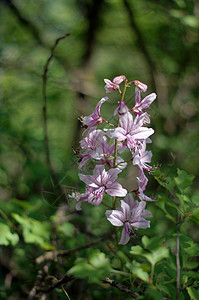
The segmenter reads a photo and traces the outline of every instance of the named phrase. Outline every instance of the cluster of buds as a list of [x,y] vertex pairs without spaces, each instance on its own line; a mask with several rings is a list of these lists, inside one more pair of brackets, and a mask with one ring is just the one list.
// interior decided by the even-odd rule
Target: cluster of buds
[[[75,209],[80,210],[83,202],[87,202],[98,207],[102,202],[107,206],[103,201],[105,193],[112,197],[112,204],[111,209],[106,211],[105,215],[113,226],[123,226],[122,234],[119,244],[126,244],[134,233],[136,229],[150,227],[150,221],[145,219],[151,217],[151,212],[145,209],[146,201],[154,201],[144,193],[148,180],[145,174],[146,172],[150,173],[152,167],[148,164],[151,162],[152,152],[146,150],[147,143],[151,143],[150,136],[154,133],[153,129],[146,126],[150,121],[150,117],[145,111],[156,98],[156,94],[152,93],[141,100],[141,93],[147,91],[147,85],[144,84],[137,80],[129,82],[124,75],[115,77],[112,81],[105,79],[105,89],[107,93],[115,91],[119,92],[121,98],[117,103],[117,107],[114,112],[117,119],[117,124],[115,125],[106,120],[100,114],[101,106],[104,102],[108,101],[108,97],[105,97],[100,100],[92,114],[82,118],[82,125],[86,128],[83,133],[84,138],[80,142],[81,149],[79,166],[80,170],[90,159],[96,164],[92,175],[79,174],[80,179],[86,184],[85,192],[81,194],[77,193],[73,196],[78,202]],[[118,176],[127,165],[128,162],[139,167],[139,175],[137,178],[138,188],[131,193],[124,188],[117,180]],[[126,88],[133,85],[135,88],[135,105],[129,109],[124,101]],[[127,162],[121,156],[124,151],[128,151],[131,157]],[[103,122],[110,128],[99,129],[96,127]],[[121,91],[121,83],[123,86],[123,91]],[[117,202],[121,201],[117,208]],[[140,200],[134,200],[135,197]]]

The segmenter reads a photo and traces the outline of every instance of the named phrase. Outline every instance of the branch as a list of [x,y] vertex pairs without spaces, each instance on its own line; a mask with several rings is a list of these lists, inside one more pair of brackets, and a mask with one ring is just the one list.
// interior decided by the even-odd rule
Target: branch
[[152,82],[152,88],[155,92],[157,90],[156,85],[155,74],[155,70],[156,68],[154,63],[147,49],[145,40],[135,20],[133,10],[128,1],[129,0],[123,0],[124,5],[126,9],[131,27],[135,34],[137,38],[137,42],[138,46],[143,54],[144,57],[148,66],[148,67]]
[[133,293],[127,286],[123,285],[118,282],[114,280],[112,280],[108,278],[107,277],[104,281],[103,279],[103,283],[106,283],[112,286],[117,288],[118,289],[122,292],[126,293],[127,294],[131,297],[134,298],[136,298],[140,295],[136,293]]
[[63,250],[49,251],[45,253],[37,258],[36,259],[36,263],[38,264],[42,263],[46,261],[54,260],[57,256],[69,256],[70,254],[83,249],[89,248],[96,244],[100,243],[102,241],[107,239],[112,236],[112,233],[110,233],[108,234],[103,236],[98,239],[97,240],[84,245],[82,245],[72,249]]
[[36,293],[48,293],[55,289],[56,288],[57,288],[68,282],[69,282],[75,279],[73,276],[67,276],[67,275],[62,278],[63,279],[58,280],[55,278],[50,286],[45,287],[41,288],[43,287],[37,287],[37,286],[35,287]]
[[50,155],[49,142],[48,133],[47,114],[47,95],[46,91],[47,79],[48,72],[50,63],[54,56],[55,49],[59,42],[61,40],[69,36],[69,34],[67,33],[61,36],[56,39],[51,51],[51,53],[44,66],[44,71],[42,75],[43,83],[42,87],[43,97],[43,112],[44,132],[44,138],[46,155],[46,159],[49,170],[53,180],[59,188],[62,193],[63,191],[63,190],[59,183],[51,163]]

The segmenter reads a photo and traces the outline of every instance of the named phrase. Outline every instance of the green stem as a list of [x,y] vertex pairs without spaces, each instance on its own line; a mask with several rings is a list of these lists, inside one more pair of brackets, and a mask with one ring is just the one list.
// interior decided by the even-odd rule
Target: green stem
[[15,227],[14,226],[14,225],[9,219],[5,213],[0,209],[0,214],[6,221],[11,228]]
[[152,286],[153,284],[154,271],[155,265],[153,263],[151,266],[151,276]]
[[126,272],[112,269],[111,272],[112,273],[121,275],[126,276],[130,276],[131,274]]

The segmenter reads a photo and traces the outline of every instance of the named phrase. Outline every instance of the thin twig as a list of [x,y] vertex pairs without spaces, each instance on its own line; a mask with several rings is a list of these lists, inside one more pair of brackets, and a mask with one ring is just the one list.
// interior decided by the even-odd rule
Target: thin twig
[[130,6],[128,0],[123,0],[124,5],[126,9],[129,19],[130,24],[136,36],[137,40],[138,47],[139,47],[145,58],[146,63],[147,63],[150,74],[151,80],[152,80],[151,85],[152,83],[152,88],[155,92],[157,89],[156,89],[155,70],[156,68],[154,63],[148,50],[147,51],[146,43],[142,34],[135,20],[135,18],[132,7],[132,1]]
[[54,279],[51,285],[46,287],[35,287],[36,292],[37,294],[40,293],[48,293],[55,289],[56,288],[57,288],[68,282],[69,282],[75,279],[73,276],[66,276],[68,275],[65,276],[61,279],[60,280]]
[[54,260],[57,256],[69,256],[70,254],[83,249],[89,248],[96,244],[100,243],[100,242],[109,238],[110,236],[111,238],[112,233],[108,233],[110,234],[107,234],[94,241],[84,245],[82,245],[72,249],[63,250],[49,251],[40,256],[36,259],[36,263],[38,264],[42,263],[46,261]]
[[46,159],[49,170],[53,180],[60,189],[62,192],[62,188],[60,185],[56,176],[51,162],[49,144],[48,131],[47,112],[47,95],[46,91],[47,81],[47,77],[50,63],[54,56],[55,49],[59,42],[61,40],[69,36],[69,34],[67,33],[61,36],[56,39],[51,51],[51,53],[44,66],[44,71],[42,75],[43,83],[42,87],[43,99],[43,112],[44,132],[44,139],[45,145]]
[[126,293],[127,294],[131,297],[134,298],[136,298],[140,295],[136,293],[133,293],[127,286],[123,285],[118,282],[114,280],[109,279],[111,278],[105,278],[107,279],[103,280],[103,283],[106,283],[112,286],[117,288],[118,289],[122,292]]

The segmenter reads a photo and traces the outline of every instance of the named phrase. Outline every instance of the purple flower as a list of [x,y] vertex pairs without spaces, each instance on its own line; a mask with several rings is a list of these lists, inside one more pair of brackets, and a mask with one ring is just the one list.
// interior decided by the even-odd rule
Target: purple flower
[[136,116],[135,120],[133,120],[133,115],[129,112],[128,112],[120,118],[120,126],[122,127],[118,127],[114,129],[110,129],[107,131],[107,135],[111,138],[115,138],[116,139],[120,142],[125,142],[128,148],[132,151],[135,146],[136,148],[138,140],[139,141],[141,141],[146,139],[154,133],[154,129],[145,127],[142,126],[146,120],[145,119],[146,113],[141,115],[142,116]]
[[100,159],[101,154],[102,156],[102,151],[100,147],[99,147],[105,138],[104,135],[106,134],[101,130],[100,129],[96,130],[96,127],[94,127],[90,129],[88,133],[84,139],[80,141],[80,145],[83,150],[87,151],[86,153],[80,154],[81,158],[82,158],[80,164],[79,163],[79,168],[83,168],[82,167],[86,162],[87,160],[91,158],[96,159]]
[[112,81],[108,79],[104,79],[105,84],[106,83],[105,87],[106,93],[112,92],[116,90],[120,90],[119,88],[119,84],[121,84],[125,79],[126,81],[126,77],[123,75],[119,76],[118,76],[113,79],[113,81]]
[[[104,166],[100,165],[97,165],[93,171],[93,175],[89,175],[79,174],[80,179],[84,182],[86,183],[86,192],[80,195],[82,196],[78,199],[82,202],[87,201],[92,204],[98,206],[101,202],[103,198],[103,194],[106,193],[110,195],[111,196],[123,197],[127,194],[127,190],[123,188],[122,187],[117,181],[116,183],[117,176],[121,171],[117,168],[113,168],[106,171],[105,170]],[[79,203],[77,207],[80,207]]]
[[150,151],[146,151],[146,140],[144,140],[142,144],[140,145],[142,145],[141,149],[138,148],[134,155],[133,164],[134,165],[138,165],[139,168],[143,168],[149,171],[153,168],[146,163],[151,163],[152,152]]
[[146,92],[147,88],[148,88],[147,85],[137,80],[134,80],[133,82],[135,86],[139,89],[140,92]]
[[76,194],[76,196],[74,197],[78,202],[76,206],[77,211],[78,210],[81,210],[81,205],[83,202],[87,202],[93,205],[98,206],[99,206],[103,198],[104,189],[102,188],[98,188],[100,189],[93,188],[87,185],[85,193],[81,194]]
[[144,190],[146,189],[146,186],[148,182],[148,180],[144,173],[143,169],[140,169],[139,172],[139,177],[137,177],[138,185],[139,185],[137,190],[135,192],[136,196],[141,200],[150,201],[155,201],[155,200],[149,197],[144,194]]
[[141,115],[143,112],[143,110],[147,109],[156,98],[158,96],[154,93],[153,93],[151,94],[150,94],[144,98],[140,103],[140,101],[139,97],[136,96],[135,99],[135,105],[132,109],[133,113],[137,115]]
[[107,218],[111,223],[114,226],[124,226],[119,244],[123,244],[123,245],[127,244],[130,239],[130,236],[134,234],[133,227],[136,231],[136,229],[141,228],[146,228],[150,227],[150,223],[151,222],[144,219],[152,216],[150,212],[146,210],[145,209],[146,203],[143,201],[139,202],[134,200],[132,195],[131,194],[127,194],[127,196],[123,199],[125,200],[121,200],[121,204],[119,208],[116,209],[118,210],[107,210],[106,213]]
[[[95,159],[99,159],[99,163],[107,166],[113,168],[114,166],[114,157],[113,157],[115,149],[115,143],[114,143],[111,145],[109,145],[105,137],[104,138],[97,150],[96,156],[94,157]],[[116,159],[117,167],[118,169],[123,170],[127,165],[127,164],[121,157],[117,156]],[[97,157],[98,154],[98,158]]]
[[101,99],[98,103],[94,111],[91,115],[83,117],[82,121],[83,125],[88,127],[89,128],[98,124],[102,122],[103,120],[103,119],[100,114],[100,111],[102,103],[103,103],[108,100],[108,97],[105,97]]
[[117,115],[118,113],[119,117],[120,117],[126,114],[129,110],[124,101],[121,100],[118,105],[117,109],[115,110],[114,115]]

